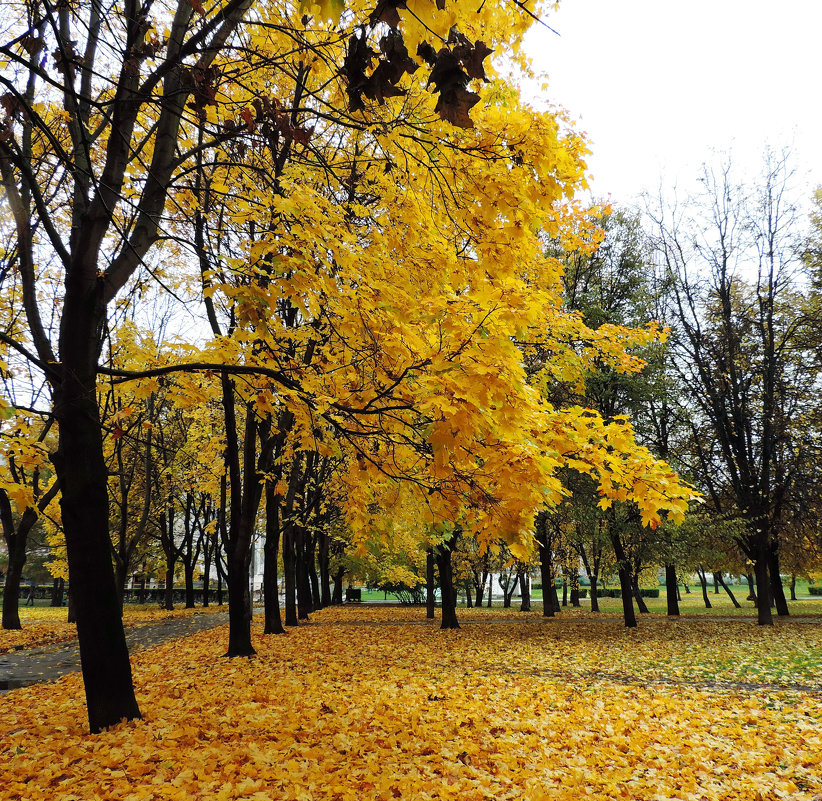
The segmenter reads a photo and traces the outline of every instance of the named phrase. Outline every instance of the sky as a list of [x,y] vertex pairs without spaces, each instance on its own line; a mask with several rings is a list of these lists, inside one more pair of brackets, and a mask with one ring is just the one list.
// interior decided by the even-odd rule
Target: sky
[[628,203],[644,190],[656,194],[661,186],[684,188],[693,183],[702,163],[718,159],[715,154],[730,151],[740,176],[757,173],[765,147],[791,147],[799,190],[807,196],[822,180],[822,4],[816,0],[687,0],[563,0],[559,9],[545,17],[557,34],[536,25],[525,44],[537,70],[548,74],[548,100],[567,109],[589,138],[593,153],[588,159],[593,195]]

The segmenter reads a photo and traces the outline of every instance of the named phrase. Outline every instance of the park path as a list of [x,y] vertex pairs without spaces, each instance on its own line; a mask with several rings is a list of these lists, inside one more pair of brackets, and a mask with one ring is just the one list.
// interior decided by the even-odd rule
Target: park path
[[[0,694],[21,687],[41,682],[54,680],[66,674],[80,670],[80,657],[77,640],[15,651],[0,655]],[[228,623],[228,612],[208,612],[139,625],[125,629],[130,652],[134,653],[160,644],[174,638],[183,637]]]

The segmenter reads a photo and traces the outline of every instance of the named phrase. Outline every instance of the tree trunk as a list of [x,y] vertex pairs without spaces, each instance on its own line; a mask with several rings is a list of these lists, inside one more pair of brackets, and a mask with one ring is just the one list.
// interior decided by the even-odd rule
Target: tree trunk
[[568,605],[568,590],[567,579],[563,574],[562,583],[562,606],[565,607]]
[[67,592],[67,622],[76,624],[76,610],[73,597],[73,592],[72,594],[70,586]]
[[580,594],[578,570],[576,568],[572,573],[570,579],[570,599],[572,607],[578,608],[581,606],[580,601]]
[[[2,621],[2,628],[6,630],[21,630],[21,624],[19,614],[19,601],[22,572],[26,558],[25,549],[15,548],[9,555],[9,561],[7,569],[3,598]],[[20,553],[22,549],[22,559]]]
[[777,614],[779,617],[789,616],[789,611],[781,578],[778,551],[776,547],[772,545],[770,553],[769,564],[770,584],[772,596],[775,603]]
[[489,571],[488,583],[488,587],[487,600],[486,605],[488,609],[492,608],[493,594],[493,573]]
[[165,577],[165,584],[163,608],[169,611],[173,611],[174,607],[173,595],[174,587],[174,566],[175,560],[167,558]]
[[640,614],[648,614],[649,610],[640,592],[638,577],[635,572],[632,576],[632,593],[637,604]]
[[264,607],[264,634],[281,634],[285,633],[280,614],[279,601],[278,566],[278,557],[280,533],[278,493],[273,482],[267,481],[265,486],[266,508],[263,581]]
[[343,579],[345,571],[344,567],[340,566],[333,577],[333,588],[331,601],[332,605],[343,605]]
[[63,602],[64,588],[65,583],[63,578],[54,578],[51,595],[51,601],[50,605],[53,607],[61,607]]
[[305,538],[307,534],[302,527],[298,525],[295,538],[295,548],[296,558],[295,562],[298,615],[299,620],[308,620],[310,613],[314,611],[306,552]]
[[667,615],[671,617],[680,615],[678,600],[678,585],[676,573],[676,568],[674,564],[669,563],[665,565],[666,585]]
[[758,603],[755,587],[755,582],[754,575],[750,572],[746,574],[746,579],[748,587],[748,595],[746,598],[747,601],[752,601],[756,607]]
[[704,567],[697,567],[697,573],[700,581],[704,604],[707,609],[713,608],[708,595],[707,586],[707,581]]
[[285,626],[298,626],[298,619],[296,597],[296,565],[294,525],[287,522],[283,534],[283,556],[284,578],[285,610]]
[[332,602],[330,582],[330,565],[329,542],[328,532],[323,528],[319,535],[319,550],[318,557],[320,572],[320,606],[323,608],[330,606]]
[[790,584],[790,601],[797,601],[796,590],[796,575],[792,573]]
[[598,599],[598,575],[594,572],[590,577],[591,608],[591,612],[598,612],[600,611]]
[[732,602],[735,608],[741,608],[741,604],[737,600],[732,592],[724,580],[720,571],[719,572],[714,573],[714,581],[719,583],[728,595]]
[[[76,268],[67,275],[60,340],[60,351],[62,380],[54,386],[54,413],[58,422],[59,438],[57,453],[52,457],[60,483],[62,523],[65,534],[72,597],[77,618],[77,629],[90,729],[95,734],[122,720],[140,718],[141,714],[135,697],[130,663],[111,558],[106,465],[103,454],[102,432],[96,394],[97,342],[103,319],[102,282],[96,280],[91,291]],[[96,264],[90,274],[96,276]]]
[[440,579],[442,616],[441,629],[459,629],[460,627],[457,619],[451,558],[453,546],[456,542],[457,535],[455,531],[444,541],[437,551],[436,560]]
[[211,564],[213,556],[214,545],[209,542],[211,535],[207,533],[204,535],[203,556],[204,563],[203,570],[203,589],[202,606],[205,608],[209,607],[210,601],[210,578]]
[[434,619],[435,615],[435,582],[434,578],[435,558],[433,547],[426,550],[426,619]]
[[520,612],[532,612],[531,607],[530,578],[527,573],[527,571],[522,571],[518,576],[520,585],[521,599]]
[[470,579],[467,579],[464,587],[466,594],[466,608],[473,608],[472,589]]
[[754,569],[757,591],[757,609],[759,625],[773,625],[773,618],[770,605],[769,578],[769,570],[770,548],[766,531],[757,531]]
[[549,537],[547,531],[547,516],[544,511],[537,514],[536,525],[536,538],[539,548],[540,570],[540,579],[542,584],[543,604],[543,617],[555,617],[555,612],[551,588],[553,584],[551,561],[552,557]]
[[620,537],[617,533],[609,532],[617,563],[620,583],[625,627],[631,628],[638,627],[633,604],[632,583],[631,578],[632,572],[624,551]]
[[195,566],[193,560],[189,560],[184,563],[185,597],[185,608],[190,609],[195,607],[194,576],[194,570]]

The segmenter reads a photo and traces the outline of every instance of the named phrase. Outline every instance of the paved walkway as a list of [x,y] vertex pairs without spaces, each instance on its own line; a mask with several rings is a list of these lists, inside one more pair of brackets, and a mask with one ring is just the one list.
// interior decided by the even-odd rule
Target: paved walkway
[[[80,658],[77,640],[47,646],[20,650],[0,655],[0,694],[9,690],[41,682],[54,680],[66,674],[80,670]],[[227,623],[228,612],[209,612],[136,626],[126,630],[126,637],[131,654],[158,645],[168,640],[189,635]]]

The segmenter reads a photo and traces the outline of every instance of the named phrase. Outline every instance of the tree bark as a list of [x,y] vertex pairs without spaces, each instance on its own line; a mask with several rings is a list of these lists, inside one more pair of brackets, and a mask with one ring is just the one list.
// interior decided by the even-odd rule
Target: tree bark
[[520,612],[531,612],[530,593],[530,579],[525,569],[519,573],[519,579],[521,595],[521,599]]
[[632,628],[637,627],[637,623],[633,603],[632,583],[631,578],[632,573],[631,568],[624,551],[621,540],[618,534],[611,531],[609,535],[613,546],[618,567],[618,571],[620,583],[625,627]]
[[[130,663],[111,558],[106,464],[103,455],[102,433],[96,396],[96,371],[98,332],[102,325],[105,308],[101,298],[102,283],[94,279],[92,288],[82,278],[89,270],[74,270],[67,275],[60,343],[62,379],[54,388],[54,412],[58,422],[59,444],[53,460],[61,486],[61,512],[66,541],[70,582],[77,621],[77,629],[90,730],[94,734],[125,719],[141,718],[141,714],[135,697]],[[93,260],[92,276],[96,276],[96,259]],[[90,304],[97,313],[90,313]]]
[[553,585],[552,566],[551,539],[548,535],[548,526],[547,513],[543,511],[537,514],[535,525],[535,538],[539,547],[540,580],[542,584],[543,606],[543,617],[555,617],[555,612],[551,589]]
[[666,583],[667,616],[674,617],[680,615],[678,600],[678,590],[677,583],[676,568],[674,564],[670,563],[665,565]]
[[775,603],[777,614],[779,617],[789,616],[789,610],[785,596],[784,589],[781,578],[778,552],[777,547],[772,546],[770,550],[770,556],[768,565],[769,569],[771,593]]
[[333,577],[333,588],[331,601],[332,605],[343,605],[343,580],[345,572],[344,567],[340,566]]
[[266,536],[264,548],[263,590],[264,598],[264,634],[281,634],[285,633],[280,614],[279,602],[278,557],[280,535],[279,502],[275,486],[270,482],[266,482],[265,490],[266,502],[266,517],[265,526]]
[[757,591],[757,608],[758,624],[762,626],[766,625],[773,626],[773,618],[770,605],[769,578],[769,570],[770,548],[766,531],[760,529],[757,533],[757,547],[754,568]]
[[435,615],[435,580],[434,575],[435,561],[434,549],[429,547],[426,551],[426,619],[434,619]]
[[457,538],[456,531],[447,538],[437,550],[436,560],[440,579],[442,616],[441,629],[459,629],[460,625],[457,621],[451,557],[453,548]]

